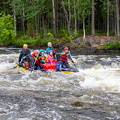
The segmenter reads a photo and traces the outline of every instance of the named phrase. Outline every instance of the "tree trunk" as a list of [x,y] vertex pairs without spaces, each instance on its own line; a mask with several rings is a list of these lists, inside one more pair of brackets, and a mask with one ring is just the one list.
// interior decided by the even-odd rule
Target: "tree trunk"
[[14,3],[14,29],[15,37],[17,35],[16,22],[17,21],[16,18],[16,10],[15,9],[16,7]]
[[76,3],[75,5],[76,1],[74,0],[74,12],[75,22],[74,20],[75,24],[75,38],[76,36],[77,28],[77,24],[76,11]]
[[38,35],[40,32],[40,20],[39,22],[40,18],[40,16],[39,13],[37,17],[38,25]]
[[107,0],[107,36],[109,36],[109,0]]
[[118,0],[115,0],[116,4],[115,2],[116,8],[116,20],[117,32],[117,37],[120,37],[119,26],[119,7],[118,2],[119,4]]
[[[65,8],[65,6],[63,6],[63,8],[67,22],[68,30],[68,32],[71,37],[72,34],[71,33],[70,24],[71,26],[70,15],[69,17],[70,13],[70,10],[69,12],[69,16],[68,13]],[[63,0],[61,1],[64,2]]]
[[56,20],[55,7],[55,2],[56,1],[52,0],[53,12],[53,22],[54,34],[55,38],[56,36]]
[[92,36],[94,36],[95,32],[95,11],[94,0],[92,0],[92,21],[91,25],[92,31]]
[[23,18],[22,16],[23,27],[24,37],[26,35],[25,28],[25,16],[24,5],[23,8]]
[[68,21],[69,28],[70,36],[72,36],[71,25],[71,11],[70,4],[70,0],[68,0],[68,4],[69,16],[69,23]]
[[[44,18],[44,14],[42,14],[42,23],[43,33],[45,36],[45,25]],[[44,39],[44,36],[43,37]]]
[[85,18],[83,16],[83,37],[84,41],[86,37],[85,28]]

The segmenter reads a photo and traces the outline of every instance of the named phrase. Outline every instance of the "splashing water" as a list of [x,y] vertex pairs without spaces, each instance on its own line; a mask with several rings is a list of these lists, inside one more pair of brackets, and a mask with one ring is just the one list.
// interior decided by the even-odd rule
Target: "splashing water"
[[[79,73],[67,74],[59,72],[53,72],[49,75],[43,75],[40,71],[32,72],[23,72],[19,69],[14,67],[18,59],[18,53],[19,49],[5,48],[1,48],[2,51],[0,55],[0,120],[96,120],[100,119],[107,120],[120,120],[120,106],[119,108],[120,100],[120,55],[83,55],[73,56],[73,57],[77,64],[77,68],[79,69]],[[72,67],[72,62],[71,65]]]

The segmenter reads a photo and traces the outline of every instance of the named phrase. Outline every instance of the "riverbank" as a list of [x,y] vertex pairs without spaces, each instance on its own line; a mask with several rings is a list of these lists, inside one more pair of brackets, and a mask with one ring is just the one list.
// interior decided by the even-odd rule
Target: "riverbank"
[[[113,55],[118,54],[116,55],[120,55],[120,50],[108,49],[99,49],[96,47],[87,47],[83,48],[73,47],[68,46],[70,49],[72,55],[108,55],[106,54],[110,55],[109,54]],[[59,46],[54,44],[53,46],[56,50],[57,53],[61,52],[63,50],[64,46]],[[45,49],[48,47],[46,46],[31,46],[28,48],[33,49],[35,50],[36,49],[40,50],[38,49]],[[13,45],[11,46],[2,46],[0,47],[14,48],[20,48],[21,50],[22,46],[19,46]]]
[[[58,53],[62,51],[65,46],[68,46],[71,52],[71,54],[76,55],[93,55],[97,54],[95,55],[108,54],[120,54],[120,43],[118,47],[117,43],[116,45],[118,48],[113,49],[109,48],[105,48],[104,45],[108,44],[115,41],[119,42],[119,38],[117,38],[114,36],[107,37],[105,36],[87,36],[85,41],[82,37],[81,37],[74,39],[71,41],[62,41],[52,42],[54,49],[56,49],[56,53],[57,51]],[[29,45],[28,43],[29,47],[29,48],[34,49],[45,49],[47,48],[47,44],[43,45]],[[1,46],[0,47],[17,48],[22,48],[22,45],[7,45],[9,46],[4,45],[3,47],[3,45]]]

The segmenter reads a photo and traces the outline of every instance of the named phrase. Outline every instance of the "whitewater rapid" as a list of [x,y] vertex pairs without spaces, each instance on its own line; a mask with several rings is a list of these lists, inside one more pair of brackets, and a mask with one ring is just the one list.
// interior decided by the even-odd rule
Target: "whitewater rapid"
[[[24,72],[17,68],[14,67],[18,59],[19,53],[19,48],[0,48],[0,120],[99,120],[97,119],[104,120],[120,120],[120,106],[119,108],[120,100],[120,55],[81,55],[73,56],[73,58],[76,63],[77,69],[79,69],[79,72],[70,74],[67,74],[59,72],[52,72],[48,75],[43,74],[39,71],[31,72]],[[74,67],[72,63],[69,64]]]

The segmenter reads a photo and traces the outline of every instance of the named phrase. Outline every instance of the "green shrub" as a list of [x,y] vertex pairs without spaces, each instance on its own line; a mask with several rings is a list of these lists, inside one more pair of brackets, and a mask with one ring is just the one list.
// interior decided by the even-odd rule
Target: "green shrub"
[[[100,36],[98,35],[106,36],[107,35],[107,31],[103,30],[105,31],[101,30],[95,30],[95,35],[96,35]],[[114,36],[115,34],[110,32],[109,34],[110,36]]]
[[24,35],[18,38],[21,40],[31,40],[32,38],[31,37],[26,35],[25,37]]
[[15,45],[19,45],[28,44],[29,46],[34,45],[36,44],[36,40],[25,40],[17,39],[19,40],[15,40],[14,43]]
[[62,36],[62,41],[72,41],[70,40],[74,39],[74,37],[70,37],[67,33],[63,38]]
[[13,44],[18,45],[28,44],[29,45],[35,45],[36,42],[37,41],[29,36],[21,36],[20,38],[16,39],[13,43]]
[[57,33],[57,37],[62,37],[66,35],[68,35],[68,30],[66,29],[62,29],[58,31],[60,32]]
[[7,15],[0,13],[0,43],[3,45],[8,45],[13,44],[15,36],[13,24],[13,17],[9,14]]
[[74,30],[72,34],[73,37],[77,37],[81,36],[77,30],[76,31]]
[[120,42],[119,41],[116,41],[108,43],[103,46],[104,48],[115,49],[120,49]]
[[57,39],[53,38],[46,38],[40,39],[42,38],[37,38],[36,41],[36,45],[47,45],[48,42],[52,42],[53,43],[57,41]]

